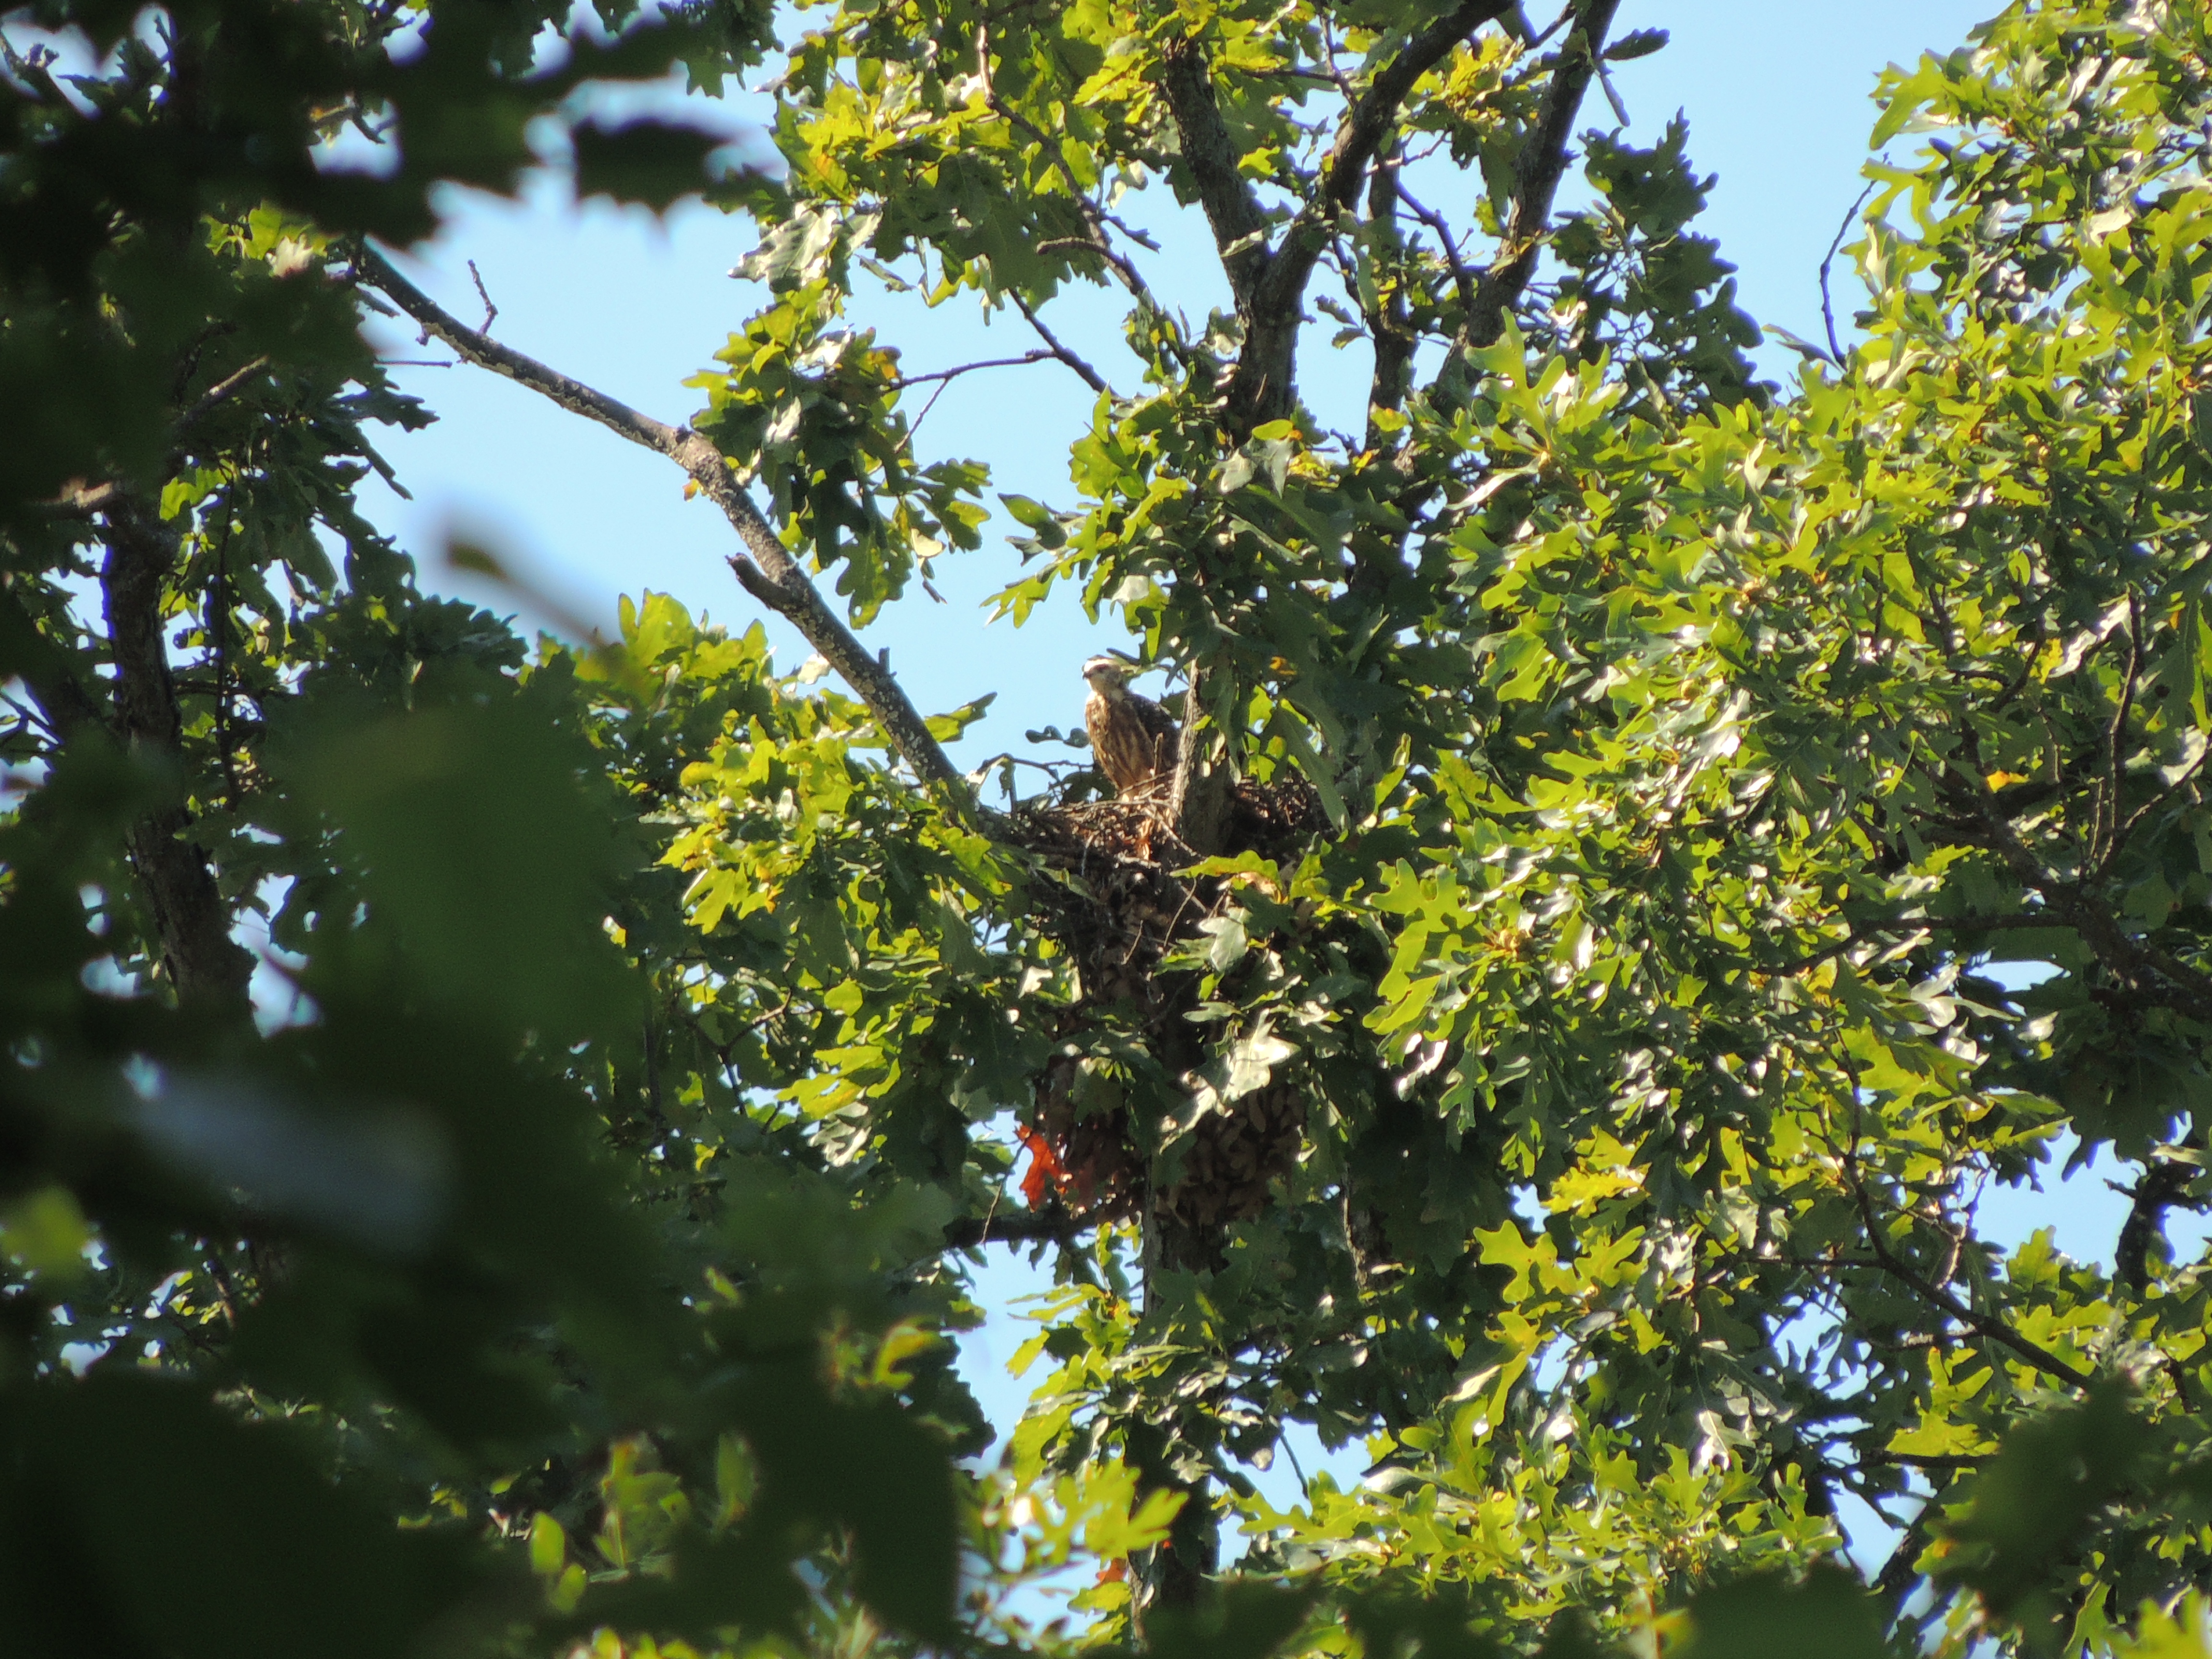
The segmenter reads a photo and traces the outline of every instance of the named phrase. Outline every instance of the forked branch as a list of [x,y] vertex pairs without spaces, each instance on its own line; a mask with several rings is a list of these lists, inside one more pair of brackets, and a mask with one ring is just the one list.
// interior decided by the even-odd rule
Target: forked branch
[[1583,98],[1600,66],[1605,40],[1619,7],[1619,0],[1586,0],[1555,65],[1536,126],[1521,155],[1513,193],[1496,256],[1479,280],[1476,303],[1462,327],[1462,344],[1481,347],[1494,343],[1504,331],[1504,320],[1534,274],[1559,184],[1565,173],[1571,135]]
[[1340,216],[1355,205],[1405,100],[1419,81],[1480,27],[1512,9],[1512,0],[1462,0],[1462,3],[1416,33],[1376,74],[1347,110],[1322,169],[1317,188],[1272,250],[1267,246],[1268,216],[1238,167],[1239,157],[1218,105],[1202,51],[1194,39],[1172,42],[1164,54],[1162,88],[1246,331],[1231,383],[1227,411],[1231,428],[1240,433],[1287,414],[1292,406],[1294,353],[1304,289]]
[[2077,1389],[2087,1389],[2094,1378],[2027,1337],[2002,1319],[1977,1310],[1899,1256],[1890,1246],[1880,1216],[1859,1170],[1855,1148],[1844,1152],[1844,1176],[1863,1227],[1875,1265],[1952,1321],[2011,1351],[2034,1369]]

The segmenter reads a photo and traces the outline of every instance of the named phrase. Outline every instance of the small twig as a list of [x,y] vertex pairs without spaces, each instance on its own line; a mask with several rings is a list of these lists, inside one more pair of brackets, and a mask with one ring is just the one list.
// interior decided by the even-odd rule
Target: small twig
[[2092,833],[2091,858],[2115,850],[2120,813],[2121,778],[2127,726],[2141,673],[2143,656],[2140,599],[2131,591],[2129,596],[2129,656],[2119,698],[2107,733],[2106,775],[2100,796]]
[[1832,357],[1839,366],[1844,360],[1836,329],[1830,289],[1830,274],[1832,263],[1842,246],[1854,218],[1875,188],[1871,180],[1844,215],[1842,222],[1819,268],[1819,283],[1824,325]]
[[1632,125],[1630,114],[1614,84],[1604,58],[1601,55],[1597,61],[1597,75],[1601,87],[1618,121],[1625,128]]
[[1403,182],[1403,161],[1393,163],[1395,196],[1418,219],[1437,236],[1444,258],[1448,264],[1463,311],[1472,312],[1476,301],[1473,275],[1464,263],[1448,222],[1438,213],[1426,207],[1406,190]]
[[204,392],[179,419],[176,429],[180,433],[188,430],[201,419],[235,394],[258,374],[269,366],[270,360],[266,355],[255,357]]
[[2100,876],[2108,875],[2135,831],[2153,811],[2171,799],[2202,771],[2208,758],[2212,758],[2212,744],[2191,762],[2172,784],[2144,802],[2117,831],[2099,871]]
[[1860,1454],[1867,1462],[1915,1468],[1950,1470],[1978,1468],[1995,1454],[1915,1454],[1879,1450]]
[[1009,289],[1008,294],[1032,328],[1044,342],[1050,356],[1066,365],[1081,378],[1094,392],[1104,393],[1109,385],[1093,367],[1062,343],[1053,332],[1019,292]]
[[949,369],[902,376],[890,383],[890,389],[897,390],[929,382],[945,382],[972,372],[997,368],[1024,366],[1056,359],[1058,354],[1048,349],[1038,349],[1015,357],[977,361]]
[[1112,246],[1097,224],[1091,224],[1089,236],[1047,239],[1036,244],[1035,251],[1040,253],[1066,250],[1079,250],[1091,253],[1108,264],[1119,276],[1133,297],[1148,305],[1152,303],[1148,287],[1133,264]]
[[1757,971],[1776,975],[1797,973],[1822,963],[1844,951],[1888,937],[1922,933],[1966,933],[2076,928],[2074,921],[2057,914],[2032,913],[1988,916],[1977,915],[1952,918],[1909,917],[1893,918],[1870,924],[1815,951]]
[[950,384],[950,378],[942,378],[925,402],[921,410],[908,427],[906,436],[906,445],[910,453],[913,442],[921,428]]
[[475,261],[471,259],[465,262],[477,291],[485,307],[485,317],[477,331],[489,337],[491,326],[498,313],[498,309],[491,300]]
[[1110,223],[1150,252],[1159,252],[1159,244],[1147,234],[1133,228],[1091,199],[1065,162],[1057,143],[1006,102],[989,83],[987,50],[983,53],[987,103],[1004,120],[1032,137],[1068,188],[1072,200],[1085,220],[1087,234],[1081,238],[1056,238],[1038,243],[1036,252],[1079,246],[1097,256],[1115,271],[1133,297],[1147,308],[1163,313],[1135,265],[1114,248],[1103,228]]
[[947,1224],[944,1233],[945,1247],[950,1249],[974,1249],[988,1243],[1049,1241],[1072,1244],[1084,1224],[1056,1204],[1042,1212],[1023,1211],[1000,1215],[995,1212],[985,1217],[963,1219]]
[[1098,207],[1086,198],[1083,205],[1087,217],[1097,222],[1112,225],[1135,244],[1149,252],[1156,253],[1162,252],[1161,245],[1155,237],[1140,228],[1133,226],[1119,216]]

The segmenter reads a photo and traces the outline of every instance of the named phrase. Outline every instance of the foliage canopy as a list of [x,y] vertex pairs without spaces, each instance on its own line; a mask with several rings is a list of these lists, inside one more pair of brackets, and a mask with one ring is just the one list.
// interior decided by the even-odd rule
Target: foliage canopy
[[[525,0],[43,0],[0,13],[0,1645],[29,1656],[917,1651],[1387,1654],[2203,1652],[2197,1593],[2212,1565],[2212,1263],[2168,1246],[2166,1219],[2208,1197],[2212,515],[2212,14],[2197,0],[2021,0],[1958,51],[1884,78],[1875,142],[1926,134],[1911,159],[1869,165],[1855,333],[1762,382],[1679,125],[1648,149],[1588,124],[1604,65],[1660,46],[1587,0],[1539,30],[1517,5],[840,0],[786,15],[730,0],[586,13]],[[899,351],[853,320],[878,283],[1008,311],[1097,396],[1058,503],[1006,497],[1024,559],[1002,611],[1081,604],[1186,675],[1176,785],[1163,803],[1108,802],[1080,767],[1023,801],[945,755],[982,707],[926,717],[853,632],[982,536],[988,469],[916,455]],[[645,595],[607,646],[522,641],[496,616],[432,597],[355,501],[379,425],[422,425],[360,331],[385,313],[678,465],[730,520],[738,583],[811,641],[836,682]],[[446,313],[380,252],[428,234],[443,182],[511,191],[554,131],[583,191],[659,207],[698,192],[758,224],[757,311],[714,355],[688,425],[640,415]],[[1000,1457],[951,1362],[988,1240],[1056,1261],[1034,1403]],[[1988,1237],[1976,1205],[2058,1147],[2133,1167],[2112,1269]],[[683,66],[700,90],[772,65],[778,172],[717,174],[714,136],[667,120],[599,122],[579,92]],[[1250,1481],[1293,1421],[1370,1451],[1369,1478],[1278,1511]],[[1200,320],[1158,301],[1145,220],[1203,220],[1227,305]],[[1326,430],[1298,390],[1318,314],[1372,372],[1358,432]],[[1085,284],[1119,291],[1142,380],[1113,386],[1053,319]],[[1096,1571],[1071,1625],[1039,1627],[1025,1589],[1071,1561]],[[1887,1561],[1845,1557],[1838,1506],[1858,1499],[1896,1522]]]

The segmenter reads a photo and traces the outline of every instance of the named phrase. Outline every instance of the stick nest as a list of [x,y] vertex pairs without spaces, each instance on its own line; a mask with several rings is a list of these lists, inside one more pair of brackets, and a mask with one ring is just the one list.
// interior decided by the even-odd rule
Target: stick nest
[[[1015,816],[1011,834],[1048,872],[1032,894],[1043,925],[1073,957],[1082,994],[1062,1022],[1062,1047],[1048,1070],[1029,1144],[1038,1169],[1080,1221],[1097,1223],[1141,1212],[1149,1190],[1151,1158],[1123,1107],[1084,1107],[1084,1037],[1109,1006],[1136,1014],[1153,1055],[1170,1071],[1187,1071],[1203,1060],[1194,1027],[1183,1017],[1195,1003],[1196,975],[1161,971],[1165,955],[1230,904],[1230,885],[1219,878],[1179,875],[1200,858],[1176,835],[1164,799],[1130,795],[1104,801],[1029,805]],[[1210,1235],[1266,1207],[1270,1183],[1297,1161],[1304,1124],[1303,1097],[1294,1080],[1279,1076],[1264,1087],[1200,1118],[1182,1150],[1174,1185],[1152,1195],[1152,1207],[1196,1235]],[[1303,778],[1237,781],[1224,826],[1224,854],[1252,852],[1287,865],[1328,824],[1316,793]],[[1028,1189],[1033,1204],[1045,1190],[1034,1170]]]

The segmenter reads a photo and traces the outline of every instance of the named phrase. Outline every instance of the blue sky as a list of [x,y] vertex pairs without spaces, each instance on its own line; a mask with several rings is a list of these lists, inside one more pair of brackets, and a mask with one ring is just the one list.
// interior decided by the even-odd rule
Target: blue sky
[[[1877,0],[1844,8],[1735,0],[1627,0],[1618,28],[1667,27],[1670,46],[1615,72],[1635,141],[1651,143],[1678,110],[1688,118],[1693,162],[1719,178],[1703,228],[1740,269],[1741,301],[1755,318],[1811,339],[1821,332],[1817,268],[1859,191],[1875,75],[1885,64],[1956,46],[1994,0]],[[736,627],[757,614],[724,568],[730,532],[709,506],[684,501],[676,468],[496,379],[464,368],[404,369],[403,382],[441,413],[439,424],[385,446],[415,499],[371,498],[370,511],[422,559],[424,584],[542,620],[514,597],[444,568],[438,550],[456,530],[500,550],[532,585],[611,630],[616,595],[653,588]],[[497,337],[653,414],[681,420],[698,404],[684,385],[763,296],[726,274],[754,245],[749,225],[695,205],[658,222],[641,211],[575,207],[561,179],[546,175],[516,204],[455,191],[446,228],[413,268],[428,288],[465,319],[482,314],[465,265],[473,258],[498,308]],[[1000,701],[963,752],[969,763],[1018,743],[1022,729],[1079,719],[1082,657],[1123,636],[1064,604],[1022,629],[984,625],[978,603],[1018,568],[998,521],[981,551],[939,566],[940,606],[916,592],[870,632],[926,710],[946,709],[993,690]],[[947,388],[916,439],[921,459],[971,456],[991,465],[994,488],[1070,506],[1066,447],[1087,422],[1091,394],[1063,367],[1049,364],[969,375]],[[878,294],[856,305],[854,320],[902,349],[909,374],[1022,351],[1033,343],[1017,319],[991,321],[963,301],[927,313],[914,300]],[[2063,1184],[1990,1194],[1983,1212],[1993,1237],[2010,1241],[2051,1224],[2070,1253],[2107,1261],[2126,1204],[2094,1168]],[[1199,317],[1224,297],[1201,233],[1161,195],[1132,212],[1167,250],[1147,270],[1159,289]],[[1073,301],[1054,325],[1124,390],[1135,385],[1112,294]],[[1018,1411],[1023,1391],[1002,1370],[1028,1328],[1001,1312],[970,1340],[967,1371],[999,1422]],[[1322,338],[1302,357],[1301,380],[1328,425],[1352,425],[1366,367],[1363,351],[1331,356]],[[982,1293],[997,1308],[1037,1281],[1004,1252],[981,1276]],[[763,101],[741,94],[717,112],[736,131],[763,117]],[[1786,381],[1796,360],[1778,346],[1761,355],[1769,375]],[[779,660],[795,667],[807,650],[778,625]],[[1847,318],[1857,289],[1847,269],[1837,273],[1838,312]],[[392,330],[393,356],[443,358]],[[1881,1528],[1860,1516],[1853,1529],[1878,1559]],[[1282,1502],[1289,1472],[1280,1462],[1268,1486]],[[1357,1455],[1329,1460],[1340,1476],[1360,1467]],[[1609,118],[1595,100],[1583,125]]]

